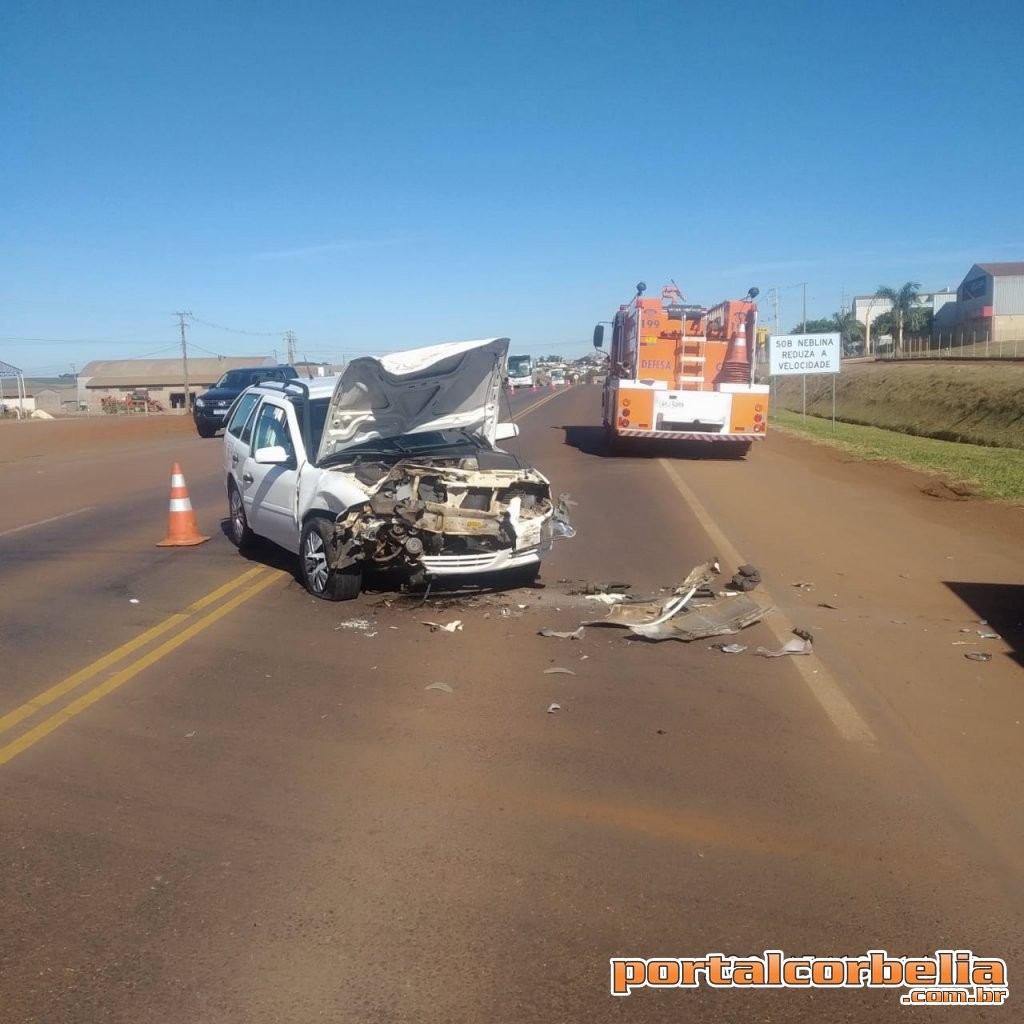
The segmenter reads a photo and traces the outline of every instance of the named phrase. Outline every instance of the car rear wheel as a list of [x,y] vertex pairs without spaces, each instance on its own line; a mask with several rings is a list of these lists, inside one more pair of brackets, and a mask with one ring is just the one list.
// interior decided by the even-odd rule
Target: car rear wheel
[[362,569],[357,566],[350,566],[343,569],[333,569],[329,563],[329,553],[332,536],[332,526],[328,520],[318,517],[308,521],[303,528],[300,540],[300,572],[303,584],[311,595],[324,600],[337,601],[354,599],[360,594],[362,583]]
[[241,550],[251,545],[254,540],[255,536],[248,526],[242,497],[233,480],[228,486],[229,512],[229,529],[232,542]]
[[197,424],[197,431],[200,437],[208,439],[214,437],[217,432],[218,427],[200,424]]

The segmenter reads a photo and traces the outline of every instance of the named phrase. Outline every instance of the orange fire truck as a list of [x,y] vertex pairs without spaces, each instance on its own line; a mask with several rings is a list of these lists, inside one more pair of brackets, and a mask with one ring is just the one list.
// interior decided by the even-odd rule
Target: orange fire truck
[[[753,345],[756,334],[756,288],[751,288],[744,300],[729,300],[711,308],[688,304],[674,283],[663,288],[661,298],[645,298],[646,285],[641,282],[631,303],[620,306],[614,317],[608,369],[603,391],[603,422],[611,449],[618,449],[623,439],[634,438],[715,442],[715,453],[739,457],[747,453],[752,443],[766,436],[769,385],[754,383]],[[604,328],[600,323],[594,330],[594,347],[603,346]]]

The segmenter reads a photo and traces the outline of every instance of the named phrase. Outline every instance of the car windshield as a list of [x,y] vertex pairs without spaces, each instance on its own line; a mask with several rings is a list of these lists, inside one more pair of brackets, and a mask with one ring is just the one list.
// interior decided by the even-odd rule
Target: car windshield
[[217,382],[215,387],[222,388],[242,389],[249,386],[253,381],[254,373],[250,370],[230,370],[223,375]]

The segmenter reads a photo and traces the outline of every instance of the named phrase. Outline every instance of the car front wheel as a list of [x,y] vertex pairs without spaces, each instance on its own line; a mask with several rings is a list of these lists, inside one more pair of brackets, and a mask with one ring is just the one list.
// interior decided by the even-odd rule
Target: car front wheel
[[255,536],[248,526],[242,496],[233,481],[228,486],[229,510],[229,528],[231,541],[241,550],[251,545]]
[[329,552],[332,539],[332,526],[328,520],[318,517],[308,521],[303,528],[300,540],[300,572],[303,584],[311,595],[324,600],[337,601],[354,599],[360,594],[362,582],[362,569],[355,565],[341,569],[331,568],[329,561]]

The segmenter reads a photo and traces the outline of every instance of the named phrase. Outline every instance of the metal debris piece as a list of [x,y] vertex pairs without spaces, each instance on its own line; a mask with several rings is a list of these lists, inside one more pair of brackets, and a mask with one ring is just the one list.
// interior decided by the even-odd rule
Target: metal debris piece
[[463,630],[463,624],[461,620],[453,620],[451,623],[443,624],[427,621],[420,623],[426,625],[433,631],[442,631],[451,633]]
[[976,635],[981,639],[993,639],[997,640],[1002,639],[1000,635],[995,633],[978,630]]
[[575,675],[575,672],[567,668],[555,666],[544,669],[544,674],[562,674]]
[[587,625],[625,626],[634,634],[652,640],[674,639],[686,642],[711,637],[734,634],[760,620],[772,609],[758,605],[745,595],[736,595],[708,608],[687,609],[684,600],[674,609],[655,602],[643,605],[616,606],[606,619],[583,623]]
[[561,706],[557,703],[551,703],[546,710],[548,714],[554,713],[561,710]]
[[795,588],[808,590],[814,588],[815,584],[811,582],[806,582],[802,581],[800,582],[796,582],[791,585]]
[[619,593],[598,593],[596,594],[590,594],[585,596],[585,600],[589,600],[609,605],[614,605],[622,603],[626,600],[626,595]]
[[438,690],[450,694],[454,693],[454,689],[448,684],[442,681],[436,681],[426,686],[424,690]]
[[758,647],[755,654],[766,657],[777,657],[789,655],[810,655],[812,652],[812,644],[810,640],[799,638],[795,638],[788,641],[780,648],[773,651],[762,647]]
[[547,637],[553,637],[565,639],[581,640],[584,636],[585,628],[582,626],[573,631],[560,631],[548,628],[544,628],[539,631],[539,635]]
[[809,642],[813,642],[813,634],[809,631],[800,627],[796,627],[791,631],[794,635]]
[[969,652],[964,655],[969,660],[981,662],[989,662],[992,658],[992,654],[985,652]]
[[833,610],[838,610],[836,605],[832,604],[828,602],[819,602],[816,607]]
[[580,595],[604,593],[623,593],[631,588],[631,584],[619,582],[599,583],[595,584],[584,581],[575,581],[562,580],[558,582],[572,582],[568,592],[571,595]]
[[719,643],[711,645],[712,649],[717,649],[726,654],[734,654],[741,653],[747,650],[747,646],[735,643]]

